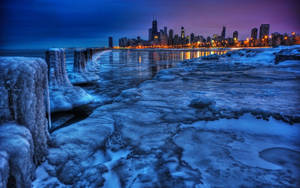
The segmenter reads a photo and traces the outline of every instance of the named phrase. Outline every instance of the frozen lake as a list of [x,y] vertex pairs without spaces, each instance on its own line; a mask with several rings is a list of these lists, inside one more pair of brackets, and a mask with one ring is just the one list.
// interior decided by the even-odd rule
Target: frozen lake
[[[95,83],[80,85],[97,99],[88,114],[82,115],[83,110],[75,113],[58,116],[53,121],[65,122],[64,126],[51,133],[51,143],[46,161],[36,170],[37,178],[34,183],[34,187],[202,187],[300,187],[300,169],[299,165],[300,149],[300,113],[300,84],[300,62],[296,60],[274,63],[275,56],[282,48],[232,51],[183,51],[153,50],[107,51],[95,56],[93,67],[95,72],[101,79]],[[67,54],[67,71],[72,72],[72,56]],[[198,59],[200,57],[214,54],[222,55]]]
[[[142,82],[149,79],[153,78],[159,70],[175,67],[177,63],[182,61],[209,55],[214,54],[223,54],[227,52],[227,50],[116,50],[112,51],[102,52],[100,58],[96,60],[97,66],[97,72],[101,79],[98,85],[90,87],[84,87],[87,89],[93,94],[107,97],[118,96],[122,90],[131,88],[136,86]],[[72,72],[72,59],[70,58],[68,62],[68,70]]]

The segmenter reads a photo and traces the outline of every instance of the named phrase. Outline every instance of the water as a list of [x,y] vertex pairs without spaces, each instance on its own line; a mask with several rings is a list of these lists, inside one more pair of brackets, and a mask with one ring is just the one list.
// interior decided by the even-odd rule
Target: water
[[[131,88],[136,87],[141,83],[146,80],[152,79],[160,70],[175,67],[178,62],[192,59],[213,54],[217,54],[219,55],[224,54],[228,51],[223,49],[218,50],[208,49],[179,49],[174,50],[166,49],[159,50],[151,49],[146,49],[142,50],[117,50],[102,52],[100,57],[95,62],[95,73],[99,75],[100,79],[97,83],[82,85],[79,86],[83,88],[89,93],[95,97],[96,102],[92,104],[72,110],[72,112],[65,112],[52,114],[52,123],[60,122],[58,127],[67,126],[82,120],[86,118],[98,107],[105,104],[112,103],[114,98],[118,96],[122,91]],[[0,51],[0,56],[13,56],[36,57],[45,58],[45,50],[12,50]],[[74,53],[72,49],[66,49],[66,68],[67,72],[72,72],[73,70]],[[99,54],[95,54],[97,57]]]
[[[96,85],[90,86],[84,86],[91,94],[101,96],[110,97],[114,97],[120,94],[122,90],[131,88],[136,86],[142,82],[146,80],[152,79],[160,70],[174,67],[179,62],[213,54],[224,54],[228,51],[224,50],[113,50],[102,54],[96,63],[98,64],[98,69],[97,71],[101,79]],[[71,71],[72,61],[67,62],[70,71]]]

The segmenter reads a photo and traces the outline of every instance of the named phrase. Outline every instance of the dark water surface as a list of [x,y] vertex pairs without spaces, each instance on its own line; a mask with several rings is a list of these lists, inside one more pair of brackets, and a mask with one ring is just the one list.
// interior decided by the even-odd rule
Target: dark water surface
[[[119,95],[122,90],[131,88],[136,86],[140,83],[146,80],[152,79],[160,70],[174,67],[179,62],[213,54],[222,54],[226,53],[226,50],[112,50],[114,51],[104,52],[96,62],[97,66],[97,71],[101,79],[96,85],[84,87],[92,94],[97,95],[104,95],[108,97],[113,97]],[[72,61],[68,63],[69,71],[72,65]]]

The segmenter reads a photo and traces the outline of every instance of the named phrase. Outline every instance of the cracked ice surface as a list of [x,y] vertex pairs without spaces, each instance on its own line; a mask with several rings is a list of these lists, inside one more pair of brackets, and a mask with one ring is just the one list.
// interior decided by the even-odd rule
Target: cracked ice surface
[[[52,139],[47,162],[43,167],[42,179],[38,177],[35,185],[49,186],[60,185],[64,187],[180,187],[300,187],[300,167],[299,160],[300,156],[299,91],[300,61],[284,61],[275,66],[274,61],[275,55],[280,49],[260,49],[256,50],[232,52],[231,56],[224,55],[217,60],[204,60],[186,61],[170,69],[162,70],[151,80],[146,81],[134,88],[125,90],[109,104],[99,107],[86,119],[63,128],[59,129],[52,133]],[[130,73],[130,68],[124,68],[123,74]]]

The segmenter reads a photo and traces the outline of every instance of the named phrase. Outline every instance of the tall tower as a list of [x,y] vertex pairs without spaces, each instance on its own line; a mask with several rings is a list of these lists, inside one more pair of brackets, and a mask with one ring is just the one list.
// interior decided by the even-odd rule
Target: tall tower
[[164,28],[164,33],[167,37],[168,35],[168,31],[167,33],[168,30],[166,26]]
[[185,33],[183,25],[181,28],[181,39],[184,39],[185,37]]
[[254,40],[258,39],[257,38],[258,29],[257,28],[253,28],[251,31],[251,38]]
[[234,40],[238,40],[238,31],[234,31],[233,34],[233,38]]
[[226,28],[227,27],[223,26],[221,36],[223,41],[225,38],[226,32]]
[[113,48],[113,38],[111,37],[109,37],[109,48]]
[[157,21],[158,20],[153,20],[152,23],[152,29],[153,33],[157,33],[158,32]]
[[259,39],[263,39],[264,37],[269,35],[270,25],[271,24],[261,24],[260,29],[259,35]]
[[173,36],[174,32],[173,34],[173,29],[171,29],[169,30],[168,43],[169,45],[173,45]]
[[152,33],[152,28],[149,29],[148,40],[151,41],[153,40],[153,34],[152,36],[153,31]]
[[173,33],[174,35],[173,29],[170,29],[169,32],[169,39],[173,40]]
[[190,36],[190,43],[193,43],[195,39],[195,37],[194,33],[191,33]]
[[152,23],[152,40],[158,40],[159,36],[157,24],[157,20],[153,20]]

